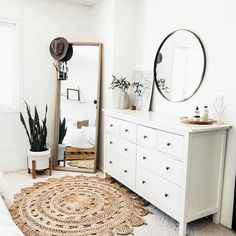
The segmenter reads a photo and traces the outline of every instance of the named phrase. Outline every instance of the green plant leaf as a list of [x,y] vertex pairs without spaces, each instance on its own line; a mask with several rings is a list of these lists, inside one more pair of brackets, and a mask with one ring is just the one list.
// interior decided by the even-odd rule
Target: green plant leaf
[[43,151],[47,150],[46,142],[47,134],[46,119],[47,111],[47,107],[46,105],[45,117],[43,121],[42,120],[43,125],[40,125],[40,121],[38,113],[36,106],[34,106],[34,120],[32,117],[31,113],[30,108],[27,102],[25,100],[25,104],[28,117],[28,120],[30,132],[29,132],[27,127],[23,116],[21,112],[20,115],[20,119],[26,131],[26,133],[28,137],[30,145],[30,150],[33,151]]
[[59,144],[62,144],[65,136],[67,132],[66,121],[66,120],[64,117],[62,123],[60,118],[59,134]]

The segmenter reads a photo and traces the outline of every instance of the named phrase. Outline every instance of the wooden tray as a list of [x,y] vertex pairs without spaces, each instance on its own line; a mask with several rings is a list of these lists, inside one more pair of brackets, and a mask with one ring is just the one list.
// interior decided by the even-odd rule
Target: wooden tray
[[209,121],[204,121],[191,119],[187,117],[181,117],[180,120],[184,123],[189,124],[204,125],[209,125],[214,123],[215,121],[216,120],[210,119],[207,120]]

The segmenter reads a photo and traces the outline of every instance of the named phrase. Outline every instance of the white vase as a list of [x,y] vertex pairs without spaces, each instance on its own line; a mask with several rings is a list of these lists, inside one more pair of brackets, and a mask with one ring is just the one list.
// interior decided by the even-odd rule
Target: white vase
[[48,169],[49,167],[50,152],[50,148],[47,149],[49,150],[38,152],[36,152],[28,150],[28,154],[27,152],[28,158],[28,168],[31,169],[32,169],[32,161],[35,161],[36,163],[36,170],[41,170]]
[[118,88],[114,88],[112,91],[112,108],[120,108],[120,102],[121,90]]
[[64,153],[66,145],[64,144],[58,144],[58,159],[56,160],[60,161],[64,160]]
[[120,108],[123,109],[128,109],[130,104],[130,100],[129,96],[127,92],[121,91],[120,98]]

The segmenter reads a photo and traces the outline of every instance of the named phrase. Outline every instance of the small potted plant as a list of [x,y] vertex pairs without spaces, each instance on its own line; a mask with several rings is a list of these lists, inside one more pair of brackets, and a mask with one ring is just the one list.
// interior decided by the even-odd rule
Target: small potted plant
[[64,161],[64,153],[66,145],[64,144],[63,143],[64,138],[67,132],[66,121],[66,120],[64,117],[62,123],[60,118],[59,131],[59,136],[58,153],[58,164],[60,164],[60,161]]
[[114,91],[113,94],[113,108],[120,108],[125,109],[129,108],[130,99],[128,94],[127,91],[128,90],[130,86],[130,82],[125,78],[127,77],[116,78],[116,76],[112,75],[113,79],[110,88]]
[[50,166],[49,162],[50,158],[50,148],[46,146],[47,132],[46,120],[47,110],[47,106],[46,104],[45,116],[41,123],[39,117],[38,112],[36,106],[34,106],[34,118],[31,114],[30,107],[25,101],[28,118],[28,128],[27,126],[24,118],[21,112],[20,115],[20,119],[24,127],[29,140],[30,148],[27,153],[28,159],[28,170],[32,169],[32,173],[34,177],[36,173],[36,170],[44,170],[49,168]]

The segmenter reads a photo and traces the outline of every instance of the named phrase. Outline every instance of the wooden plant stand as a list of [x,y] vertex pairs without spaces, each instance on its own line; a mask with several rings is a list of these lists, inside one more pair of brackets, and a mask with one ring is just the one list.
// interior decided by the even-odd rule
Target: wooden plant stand
[[[35,179],[36,179],[36,175],[37,177],[36,172],[36,164],[37,164],[35,160],[33,160],[32,163],[32,178]],[[48,171],[49,169],[49,174],[51,177],[52,173],[52,162],[50,157],[49,160],[49,166]],[[30,173],[30,168],[28,168],[28,173]]]

